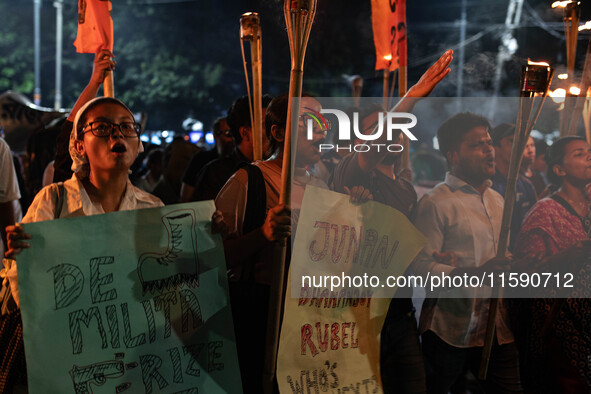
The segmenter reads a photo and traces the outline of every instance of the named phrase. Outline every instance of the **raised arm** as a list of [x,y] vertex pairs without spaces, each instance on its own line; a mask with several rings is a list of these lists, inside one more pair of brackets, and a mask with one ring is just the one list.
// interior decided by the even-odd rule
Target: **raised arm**
[[93,71],[90,79],[87,85],[78,98],[68,117],[69,121],[73,122],[75,116],[79,109],[89,101],[95,98],[98,92],[99,88],[103,82],[108,71],[114,70],[116,63],[113,59],[114,55],[107,49],[104,49],[95,54],[93,65]]
[[[405,95],[389,112],[411,112],[420,99],[429,96],[441,80],[443,80],[450,72],[449,66],[453,58],[453,50],[448,50],[422,75],[418,82],[409,89]],[[361,152],[355,153],[359,166],[363,172],[367,173],[377,166],[384,158],[388,153],[384,148],[377,152],[373,151]],[[387,134],[383,133],[381,137],[374,144],[387,144],[392,143],[387,140]]]

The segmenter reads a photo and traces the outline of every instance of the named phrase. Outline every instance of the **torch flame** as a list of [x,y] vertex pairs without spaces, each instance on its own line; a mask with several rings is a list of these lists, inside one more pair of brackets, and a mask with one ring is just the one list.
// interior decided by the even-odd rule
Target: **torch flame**
[[384,59],[388,61],[392,60],[392,55],[390,54],[383,56]]
[[571,86],[569,90],[569,93],[573,95],[577,96],[581,93],[581,89],[576,86]]
[[568,79],[568,74],[566,73],[562,73],[564,74],[560,74],[556,77],[558,77],[558,79],[565,80],[563,79]]
[[549,92],[549,95],[555,103],[563,103],[565,99],[566,94],[566,90],[561,88]]
[[534,62],[529,59],[528,60],[528,65],[536,65],[550,67],[550,65],[546,62]]
[[585,24],[578,27],[578,31],[587,30],[591,30],[591,21],[587,21]]
[[556,1],[553,3],[552,4],[552,8],[564,8],[569,4],[574,2],[570,0],[566,0],[564,1]]

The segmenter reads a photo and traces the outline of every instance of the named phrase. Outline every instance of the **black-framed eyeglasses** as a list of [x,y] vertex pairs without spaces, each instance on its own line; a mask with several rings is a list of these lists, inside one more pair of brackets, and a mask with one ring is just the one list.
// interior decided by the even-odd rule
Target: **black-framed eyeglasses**
[[[91,122],[83,127],[83,132],[85,133],[89,131],[95,136],[100,137],[106,137],[111,135],[115,131],[115,125],[124,136],[129,138],[134,137],[138,137],[141,131],[141,124],[134,122],[122,122],[118,124],[102,120],[104,121],[99,121]],[[87,127],[91,127],[88,130]]]
[[217,136],[224,135],[226,137],[232,137],[232,135],[231,130],[227,129],[228,130],[214,130],[214,134]]

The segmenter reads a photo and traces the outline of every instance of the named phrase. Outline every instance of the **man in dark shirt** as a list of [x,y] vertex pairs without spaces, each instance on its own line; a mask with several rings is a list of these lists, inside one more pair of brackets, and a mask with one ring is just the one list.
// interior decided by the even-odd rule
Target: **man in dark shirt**
[[[495,174],[491,179],[493,182],[492,189],[498,192],[505,198],[507,178],[515,129],[514,125],[504,123],[499,125],[492,130],[491,135],[495,151],[495,161],[496,167]],[[535,203],[537,199],[535,190],[533,185],[524,175],[519,174],[517,179],[515,203],[512,216],[510,231],[510,237],[509,250],[512,250],[521,226],[521,224],[527,212]]]
[[[215,160],[207,164],[200,172],[197,178],[194,196],[194,201],[213,200],[226,182],[238,168],[243,163],[249,163],[253,161],[253,140],[248,96],[244,96],[235,100],[230,108],[226,119],[234,140],[235,148],[230,155]],[[262,101],[262,114],[259,115],[264,119],[267,106],[271,100],[270,95],[264,95]],[[264,132],[263,135],[263,159],[267,158],[266,153],[269,149],[269,142]]]
[[234,143],[230,129],[225,117],[221,117],[216,119],[213,125],[213,132],[215,144],[214,148],[210,150],[205,150],[198,152],[192,157],[183,177],[181,189],[181,202],[188,202],[193,201],[195,189],[197,182],[198,176],[203,167],[212,161],[230,155],[234,148]]

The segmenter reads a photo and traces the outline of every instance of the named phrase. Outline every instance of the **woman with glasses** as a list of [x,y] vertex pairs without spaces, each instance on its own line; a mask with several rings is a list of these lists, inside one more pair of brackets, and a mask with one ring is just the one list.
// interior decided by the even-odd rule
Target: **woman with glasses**
[[[156,207],[164,205],[159,199],[133,186],[128,178],[129,170],[142,146],[139,139],[140,127],[135,121],[133,114],[122,102],[114,98],[100,97],[87,102],[76,114],[70,138],[69,149],[73,162],[72,166],[73,176],[65,182],[52,184],[42,189],[36,196],[22,222],[27,223],[63,218],[86,216],[117,211]],[[8,360],[9,368],[4,371],[12,388],[7,387],[9,393],[11,389],[15,390],[27,384],[24,380],[24,360],[22,340],[22,331],[15,329],[13,345],[3,356],[3,366]],[[11,291],[3,291],[2,314],[11,314],[10,318],[16,325],[20,325],[16,264],[14,260],[4,259],[3,276],[8,278]],[[8,242],[6,257],[13,259],[24,248],[29,248],[27,240],[31,238],[18,224],[6,227]]]
[[[64,183],[55,183],[44,188],[36,196],[22,222],[26,223],[63,218],[78,217],[120,211],[163,206],[162,201],[132,185],[128,178],[129,170],[142,146],[139,139],[140,125],[136,123],[132,113],[122,102],[114,98],[100,97],[90,101],[79,110],[74,120],[69,149],[73,162],[72,168],[74,175]],[[30,247],[26,241],[30,236],[22,231],[22,227],[16,225],[6,227],[8,239],[8,250],[5,257],[13,258],[24,248]],[[13,263],[7,273],[13,291],[13,295],[18,304],[18,294],[16,287],[16,270]]]

